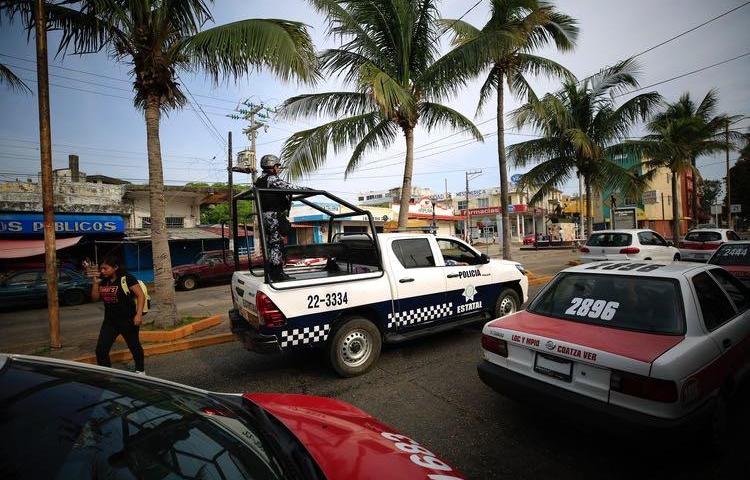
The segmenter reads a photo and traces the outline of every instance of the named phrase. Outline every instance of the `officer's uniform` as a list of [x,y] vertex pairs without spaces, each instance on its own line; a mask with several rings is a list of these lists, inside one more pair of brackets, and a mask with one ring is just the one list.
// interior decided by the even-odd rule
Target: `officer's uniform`
[[[283,236],[290,234],[292,229],[288,217],[291,206],[291,195],[283,192],[266,192],[260,194],[260,200],[263,212],[263,224],[266,236],[266,258],[271,279],[277,281],[285,278],[283,271],[283,266],[285,262],[285,248],[283,240]],[[304,188],[286,182],[273,172],[273,166],[280,164],[279,159],[272,155],[266,155],[260,160],[263,173],[255,182],[255,187],[259,188],[280,189],[302,189]]]

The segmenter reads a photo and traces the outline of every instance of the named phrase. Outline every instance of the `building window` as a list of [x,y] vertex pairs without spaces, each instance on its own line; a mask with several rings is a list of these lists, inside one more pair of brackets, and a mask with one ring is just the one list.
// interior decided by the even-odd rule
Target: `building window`
[[360,196],[359,198],[358,196],[358,201],[363,201],[366,199],[362,196]]
[[[165,217],[165,223],[167,228],[184,228],[184,217]],[[151,217],[142,217],[142,223],[141,228],[150,228],[151,224]]]
[[478,202],[478,208],[485,208],[489,207],[489,198],[479,198],[477,202]]
[[468,202],[465,200],[460,200],[457,202],[458,210],[462,210],[467,209],[468,205]]

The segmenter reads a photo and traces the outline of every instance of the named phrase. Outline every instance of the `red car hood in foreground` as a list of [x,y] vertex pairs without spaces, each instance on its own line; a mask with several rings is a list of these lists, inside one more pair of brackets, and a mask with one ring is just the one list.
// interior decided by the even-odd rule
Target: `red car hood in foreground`
[[268,411],[286,426],[301,441],[320,467],[328,479],[362,480],[367,479],[422,479],[443,480],[462,479],[462,475],[438,458],[429,450],[353,406],[337,400],[323,397],[289,394],[262,394],[246,394],[245,397]]
[[487,326],[522,332],[571,343],[629,358],[643,362],[650,363],[683,340],[685,336],[677,335],[665,335],[625,330],[548,317],[525,311],[521,311],[515,314],[492,321]]

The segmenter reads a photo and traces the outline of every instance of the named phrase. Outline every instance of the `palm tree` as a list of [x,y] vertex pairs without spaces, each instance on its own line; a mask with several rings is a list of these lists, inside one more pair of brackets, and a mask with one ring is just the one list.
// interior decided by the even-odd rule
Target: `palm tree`
[[460,56],[470,72],[486,73],[486,78],[482,87],[476,113],[480,114],[483,106],[494,92],[496,96],[496,116],[498,136],[498,158],[500,175],[503,258],[511,260],[508,202],[508,173],[505,147],[504,106],[504,85],[506,81],[510,93],[518,98],[534,95],[526,76],[543,74],[549,77],[572,77],[569,71],[554,61],[531,53],[553,42],[561,52],[574,48],[578,33],[577,21],[555,10],[550,4],[537,0],[491,0],[491,19],[480,29],[460,20],[444,19],[439,23],[453,32],[452,45],[456,48],[445,57],[448,62],[452,56]]
[[165,219],[165,204],[159,128],[162,113],[183,107],[187,101],[178,77],[180,71],[205,71],[216,83],[223,78],[239,78],[265,66],[283,80],[295,78],[301,81],[317,80],[317,67],[313,45],[305,25],[298,22],[274,19],[248,19],[203,29],[214,20],[209,9],[210,0],[155,1],[149,0],[80,0],[73,8],[62,4],[50,12],[51,27],[62,31],[60,51],[73,50],[76,54],[106,50],[115,60],[132,65],[134,105],[144,111],[147,139],[152,247],[156,290],[155,303],[161,314],[155,316],[160,323],[173,324],[176,320],[176,312],[170,254]]
[[6,84],[12,90],[24,92],[28,93],[32,93],[31,89],[5,65],[0,64],[0,84]]
[[509,146],[508,152],[515,165],[522,167],[532,162],[540,162],[522,177],[520,185],[538,189],[529,203],[536,203],[552,191],[580,173],[583,177],[586,199],[587,231],[593,231],[592,193],[610,189],[633,195],[643,188],[647,176],[638,176],[634,170],[624,168],[610,159],[627,147],[625,140],[631,127],[639,120],[645,120],[661,98],[655,91],[636,95],[617,107],[614,96],[626,93],[629,88],[638,88],[637,66],[633,60],[625,60],[581,81],[565,80],[560,92],[547,94],[540,100],[532,99],[513,112],[512,116],[518,128],[527,124],[540,133],[542,137]]
[[[716,90],[710,90],[697,106],[688,93],[684,93],[676,102],[665,104],[664,109],[655,115],[647,125],[648,134],[638,141],[627,142],[643,152],[648,158],[644,163],[646,167],[652,170],[662,167],[668,168],[671,173],[672,205],[672,236],[676,243],[680,237],[680,218],[678,200],[678,178],[685,172],[691,172],[695,189],[695,179],[699,174],[695,161],[702,155],[718,152],[727,147],[725,127],[736,118],[725,115],[715,115],[718,96]],[[736,140],[741,134],[735,131],[730,131],[730,140]],[[697,215],[697,206],[693,202],[692,209],[694,219]],[[693,201],[698,197],[694,192]]]
[[352,91],[344,91],[299,95],[285,101],[279,114],[288,117],[327,115],[336,119],[316,127],[293,134],[284,144],[281,154],[293,179],[318,169],[325,163],[329,143],[335,152],[348,148],[354,148],[344,173],[348,175],[359,167],[366,153],[372,149],[392,145],[400,131],[405,136],[406,150],[398,224],[399,228],[407,227],[414,158],[414,131],[419,123],[429,131],[436,127],[446,125],[454,129],[467,130],[476,140],[482,140],[482,135],[471,121],[456,111],[437,102],[466,82],[465,76],[448,74],[444,69],[436,68],[437,14],[434,0],[312,0],[313,5],[328,18],[329,33],[343,39],[341,47],[323,51],[319,57],[321,68],[332,75],[343,75],[344,81],[352,86]]

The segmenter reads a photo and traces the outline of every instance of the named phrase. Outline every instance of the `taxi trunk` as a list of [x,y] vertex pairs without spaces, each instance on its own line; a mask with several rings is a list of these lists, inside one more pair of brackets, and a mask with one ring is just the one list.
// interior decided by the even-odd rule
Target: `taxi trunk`
[[546,317],[527,312],[521,312],[515,315],[491,322],[485,326],[482,340],[486,360],[527,377],[604,402],[611,402],[613,391],[654,401],[676,401],[676,385],[649,377],[651,362],[679,343],[683,337],[622,330]]

